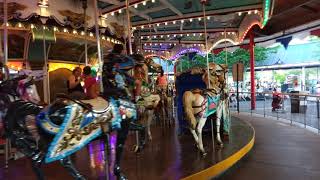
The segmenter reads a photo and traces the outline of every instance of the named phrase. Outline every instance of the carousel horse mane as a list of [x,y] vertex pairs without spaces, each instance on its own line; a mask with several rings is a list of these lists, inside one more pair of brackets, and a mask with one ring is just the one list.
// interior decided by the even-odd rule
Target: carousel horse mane
[[15,78],[4,81],[1,83],[0,84],[0,92],[3,93],[8,94],[14,96],[19,96],[18,92],[17,91],[18,86],[19,82],[20,81],[27,78],[27,76],[25,75],[21,76],[19,76]]

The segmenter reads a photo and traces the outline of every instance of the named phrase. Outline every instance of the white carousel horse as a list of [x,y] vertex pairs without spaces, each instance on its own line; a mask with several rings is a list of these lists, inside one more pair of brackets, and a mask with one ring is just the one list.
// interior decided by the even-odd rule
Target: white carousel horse
[[203,155],[206,155],[203,145],[202,136],[202,130],[206,122],[208,116],[214,113],[219,110],[218,114],[219,118],[216,119],[216,126],[217,134],[216,136],[217,142],[222,148],[223,144],[220,135],[220,115],[223,114],[223,110],[229,107],[222,108],[217,106],[224,106],[225,103],[220,102],[222,98],[221,93],[224,92],[222,86],[221,81],[224,81],[224,77],[227,69],[224,65],[220,65],[211,63],[209,65],[209,74],[200,70],[200,73],[198,69],[193,70],[192,74],[197,74],[203,73],[202,79],[206,83],[208,88],[208,78],[210,82],[210,88],[204,90],[198,89],[193,90],[184,92],[183,97],[183,103],[186,119],[189,124],[189,128],[195,140],[197,146]]

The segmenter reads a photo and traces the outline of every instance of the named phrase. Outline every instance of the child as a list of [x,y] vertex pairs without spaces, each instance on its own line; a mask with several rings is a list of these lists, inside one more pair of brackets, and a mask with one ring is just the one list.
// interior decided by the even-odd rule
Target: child
[[125,92],[124,94],[131,99],[131,95],[125,82],[125,77],[115,68],[113,68],[113,74],[114,74],[117,87],[118,88]]

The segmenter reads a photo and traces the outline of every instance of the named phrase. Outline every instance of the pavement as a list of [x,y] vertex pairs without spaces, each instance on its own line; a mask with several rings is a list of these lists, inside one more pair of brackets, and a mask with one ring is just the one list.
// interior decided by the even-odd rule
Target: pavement
[[242,119],[246,119],[254,127],[256,134],[255,144],[253,148],[246,158],[242,159],[235,167],[229,170],[223,175],[218,178],[220,180],[283,180],[287,179],[294,180],[320,180],[320,136],[316,133],[311,132],[306,129],[300,127],[292,126],[290,124],[268,118],[264,118],[263,116],[252,116],[248,113],[233,113],[234,116]]

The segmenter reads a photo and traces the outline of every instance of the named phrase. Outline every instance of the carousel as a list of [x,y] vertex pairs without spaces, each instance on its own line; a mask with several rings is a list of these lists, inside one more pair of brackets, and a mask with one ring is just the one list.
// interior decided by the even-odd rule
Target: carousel
[[[239,45],[245,41],[250,41],[251,73],[254,73],[254,39],[253,28],[263,29],[272,14],[273,0],[229,0],[218,2],[207,0],[190,0],[184,1],[166,0],[5,0],[0,3],[1,14],[0,43],[1,66],[0,79],[0,147],[5,168],[0,170],[5,179],[14,179],[21,176],[27,179],[198,179],[210,179],[218,176],[230,168],[250,151],[254,144],[255,131],[247,122],[232,117],[229,110],[229,98],[228,77],[233,65],[228,63],[228,52],[223,60],[216,61],[215,51],[227,51],[228,45]],[[71,94],[70,77],[76,76],[76,69],[84,70],[78,85],[84,88],[83,97]],[[253,107],[255,102],[252,97]]]

